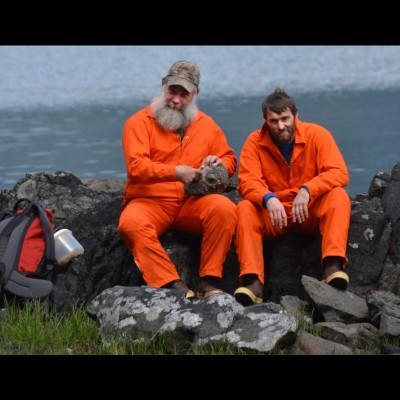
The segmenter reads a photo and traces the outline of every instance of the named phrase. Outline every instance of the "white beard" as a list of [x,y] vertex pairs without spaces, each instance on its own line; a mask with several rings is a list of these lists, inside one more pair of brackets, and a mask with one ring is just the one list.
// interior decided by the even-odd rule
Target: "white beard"
[[181,109],[173,108],[173,104],[166,101],[165,88],[163,87],[159,93],[154,99],[151,105],[154,117],[159,125],[164,129],[173,131],[186,130],[187,126],[191,123],[198,113],[198,109],[196,103],[197,96],[195,95],[190,103],[185,108]]

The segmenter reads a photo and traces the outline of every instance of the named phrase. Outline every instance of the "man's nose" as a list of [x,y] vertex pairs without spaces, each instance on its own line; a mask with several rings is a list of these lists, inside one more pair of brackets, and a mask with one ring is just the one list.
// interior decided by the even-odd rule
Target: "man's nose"
[[181,99],[179,94],[175,94],[174,96],[173,94],[172,101],[175,103],[180,103]]
[[281,129],[285,128],[285,125],[283,121],[278,121],[278,128]]

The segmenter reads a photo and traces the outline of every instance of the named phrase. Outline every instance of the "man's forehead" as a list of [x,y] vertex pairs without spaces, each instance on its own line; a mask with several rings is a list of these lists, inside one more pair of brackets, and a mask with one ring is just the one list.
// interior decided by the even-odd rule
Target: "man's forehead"
[[266,117],[279,118],[285,117],[287,116],[291,116],[292,114],[291,110],[288,108],[285,109],[285,110],[280,113],[277,113],[273,111],[267,111],[266,115],[268,116]]

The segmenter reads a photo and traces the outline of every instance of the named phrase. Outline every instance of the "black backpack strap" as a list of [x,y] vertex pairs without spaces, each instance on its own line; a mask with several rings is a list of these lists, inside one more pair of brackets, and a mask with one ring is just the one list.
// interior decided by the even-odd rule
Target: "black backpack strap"
[[49,220],[43,208],[35,203],[31,203],[31,207],[36,209],[38,213],[42,227],[45,237],[45,242],[46,244],[45,248],[46,252],[45,256],[46,258],[45,263],[46,261],[46,271],[45,273],[49,272],[54,269],[56,264],[55,253],[55,247],[54,234],[53,229]]
[[23,202],[27,202],[21,214],[25,214],[33,209],[35,213],[39,216],[42,227],[45,234],[46,246],[46,257],[50,260],[55,258],[54,251],[55,253],[54,234],[53,229],[47,216],[44,210],[41,206],[36,203],[24,198],[17,201],[14,207],[14,211],[17,211],[19,209],[19,205]]
[[[26,198],[22,198],[18,200],[17,200],[14,206],[13,211],[16,212],[21,209],[24,209],[26,205],[30,204],[28,203],[33,203],[32,201]],[[21,206],[22,203],[25,203],[25,206]]]
[[28,209],[24,209],[21,213],[17,214],[18,215],[14,214],[15,218],[9,222],[5,228],[0,232],[0,239],[4,237],[9,236],[14,229],[23,221],[28,211]]
[[11,211],[7,210],[1,210],[0,213],[0,221],[2,221],[2,220],[7,218],[13,215],[13,213]]

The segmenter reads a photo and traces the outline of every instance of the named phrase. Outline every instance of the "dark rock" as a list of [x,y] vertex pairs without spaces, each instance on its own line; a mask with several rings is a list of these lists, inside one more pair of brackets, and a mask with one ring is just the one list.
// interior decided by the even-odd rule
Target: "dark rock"
[[294,344],[290,347],[289,354],[292,355],[348,355],[352,354],[351,349],[348,347],[338,343],[332,342],[323,338],[314,336],[309,333],[304,331],[300,331],[296,340]]
[[118,195],[122,195],[123,190],[125,186],[125,182],[117,179],[84,179],[86,180],[82,180],[83,184],[90,189],[97,191],[101,191],[111,193],[115,193]]
[[368,192],[368,195],[371,197],[378,196],[376,197],[381,197],[385,190],[391,178],[391,174],[384,172],[378,172],[373,178],[370,185]]
[[388,254],[392,229],[381,203],[381,199],[376,196],[371,199],[366,199],[352,204],[350,227],[347,245],[347,254],[349,261],[347,268],[347,272],[350,278],[349,289],[358,295],[365,296],[374,288],[378,281],[382,271],[383,265]]
[[379,337],[379,332],[377,328],[368,323],[362,323],[346,324],[339,322],[322,322],[315,325],[316,328],[320,330],[321,337],[344,345],[351,348],[354,351],[360,350],[361,351],[367,351],[375,354],[379,353],[380,348]]
[[400,347],[393,346],[385,343],[382,343],[381,346],[381,354],[387,354],[385,355],[394,354],[400,354]]
[[315,322],[336,322],[351,323],[368,322],[369,318],[369,314],[366,300],[358,296],[347,290],[339,290],[314,278],[304,275],[301,279],[304,288],[307,294],[308,302],[315,307],[322,316],[323,319]]
[[264,241],[264,257],[266,282],[264,292],[264,299],[275,302],[279,302],[282,296],[290,295],[302,298],[304,294],[301,282],[301,276],[306,275],[320,279],[322,274],[321,261],[321,239],[320,235],[304,235],[297,233],[290,233],[273,242]]

